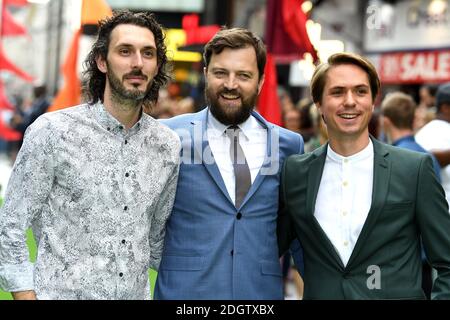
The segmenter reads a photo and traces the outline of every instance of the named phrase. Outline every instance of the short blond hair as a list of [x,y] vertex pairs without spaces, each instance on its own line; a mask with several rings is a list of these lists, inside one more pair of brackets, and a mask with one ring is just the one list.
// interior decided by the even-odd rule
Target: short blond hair
[[394,126],[400,129],[412,129],[415,115],[416,106],[415,102],[411,96],[403,92],[397,91],[398,92],[393,92],[386,95],[382,102],[381,107],[382,114],[386,117],[392,122]]

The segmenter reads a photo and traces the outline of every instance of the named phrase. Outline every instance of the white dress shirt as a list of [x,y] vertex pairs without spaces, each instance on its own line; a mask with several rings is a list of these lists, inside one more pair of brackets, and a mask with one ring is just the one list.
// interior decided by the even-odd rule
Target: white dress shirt
[[367,147],[361,151],[349,157],[344,157],[334,152],[328,144],[327,155],[316,202],[314,215],[323,230],[337,251],[344,265],[347,264],[366,219],[371,206],[373,183],[373,176],[374,156],[373,145],[370,139]]
[[[210,148],[225,184],[227,190],[233,203],[235,202],[235,177],[232,162],[230,156],[230,140],[226,134],[227,126],[221,123],[208,110],[207,137]],[[242,130],[238,138],[244,153],[250,170],[251,178],[251,182],[253,183],[260,169],[263,164],[266,153],[267,137],[267,130],[251,115],[247,120],[237,126]]]

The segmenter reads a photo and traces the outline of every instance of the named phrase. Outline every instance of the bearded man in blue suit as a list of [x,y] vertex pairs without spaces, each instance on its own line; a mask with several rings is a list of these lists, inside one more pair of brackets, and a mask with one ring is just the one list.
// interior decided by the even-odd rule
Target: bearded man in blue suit
[[284,299],[281,267],[279,263],[276,230],[278,207],[280,170],[285,159],[289,155],[303,153],[303,140],[299,135],[269,123],[253,110],[264,80],[264,70],[266,59],[266,50],[261,40],[249,31],[241,28],[220,30],[205,47],[204,53],[206,85],[205,94],[209,107],[197,113],[182,115],[163,122],[178,133],[182,142],[182,161],[174,207],[166,229],[165,246],[155,288],[155,299]]

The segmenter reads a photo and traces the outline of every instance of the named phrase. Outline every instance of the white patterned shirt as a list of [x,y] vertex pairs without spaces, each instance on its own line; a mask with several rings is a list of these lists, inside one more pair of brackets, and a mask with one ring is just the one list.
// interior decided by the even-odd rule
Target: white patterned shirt
[[[14,166],[7,190],[4,205],[0,212],[0,286],[3,290],[12,292],[28,290],[35,290],[38,299],[150,299],[150,287],[148,281],[148,268],[158,269],[162,251],[166,222],[171,212],[175,195],[179,166],[180,141],[175,133],[146,114],[128,131],[99,103],[93,105],[86,104],[43,115],[30,126],[25,135],[25,139]],[[25,229],[32,227],[38,248],[38,256],[34,265],[29,262],[29,255],[25,240]]]

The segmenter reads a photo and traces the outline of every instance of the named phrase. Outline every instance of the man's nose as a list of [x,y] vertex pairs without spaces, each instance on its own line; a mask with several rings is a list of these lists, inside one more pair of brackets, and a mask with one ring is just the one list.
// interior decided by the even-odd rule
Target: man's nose
[[356,104],[353,93],[351,90],[348,90],[345,95],[344,97],[345,99],[344,104],[350,106],[354,106]]
[[143,60],[141,54],[138,52],[133,56],[132,65],[133,68],[141,69],[143,66]]
[[224,86],[226,86],[224,87],[230,90],[232,89],[236,89],[237,87],[237,82],[235,76],[231,75],[226,79]]

